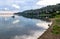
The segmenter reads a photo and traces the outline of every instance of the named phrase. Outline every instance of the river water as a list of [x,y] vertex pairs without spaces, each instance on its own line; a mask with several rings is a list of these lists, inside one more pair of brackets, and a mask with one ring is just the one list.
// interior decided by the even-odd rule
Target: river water
[[4,18],[5,17],[0,17],[0,39],[36,39],[44,33],[49,27],[48,26],[48,22],[42,21],[37,19],[33,19],[27,18],[20,16],[15,16],[15,18],[10,17]]

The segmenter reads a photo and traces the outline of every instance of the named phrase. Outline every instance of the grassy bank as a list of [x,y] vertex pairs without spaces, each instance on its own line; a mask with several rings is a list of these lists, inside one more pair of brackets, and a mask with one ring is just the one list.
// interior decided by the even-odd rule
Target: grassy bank
[[60,15],[55,17],[55,22],[53,26],[52,33],[55,34],[60,34]]
[[50,28],[40,37],[37,39],[60,39],[60,15],[56,15],[55,18],[50,18],[51,21],[53,21],[52,27],[51,25]]

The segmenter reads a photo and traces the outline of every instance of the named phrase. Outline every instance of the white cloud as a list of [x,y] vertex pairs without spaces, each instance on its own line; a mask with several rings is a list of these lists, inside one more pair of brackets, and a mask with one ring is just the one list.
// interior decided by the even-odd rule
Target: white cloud
[[17,9],[20,9],[20,6],[19,5],[13,4],[12,6]]
[[57,5],[55,4],[60,3],[60,0],[41,0],[39,1],[35,4],[40,5],[45,5],[43,6],[52,5]]
[[10,10],[8,8],[4,8],[6,10]]

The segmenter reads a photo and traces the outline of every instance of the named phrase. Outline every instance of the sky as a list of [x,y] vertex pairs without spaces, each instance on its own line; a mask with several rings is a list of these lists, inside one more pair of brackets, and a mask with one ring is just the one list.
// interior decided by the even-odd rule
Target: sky
[[37,9],[43,7],[50,5],[55,5],[59,3],[60,3],[60,0],[0,0],[0,10],[4,10],[15,11],[21,11],[33,9]]

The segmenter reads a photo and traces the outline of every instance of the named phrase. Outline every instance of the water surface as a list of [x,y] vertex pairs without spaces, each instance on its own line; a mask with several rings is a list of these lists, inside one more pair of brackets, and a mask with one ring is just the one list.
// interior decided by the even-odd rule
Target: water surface
[[46,29],[44,26],[40,25],[38,26],[37,22],[38,23],[43,23],[45,22],[40,20],[34,19],[25,18],[21,16],[15,16],[15,18],[10,17],[4,18],[5,17],[0,17],[0,39],[37,39],[38,36],[36,35],[40,35],[39,34],[44,32],[48,27],[48,25]]

